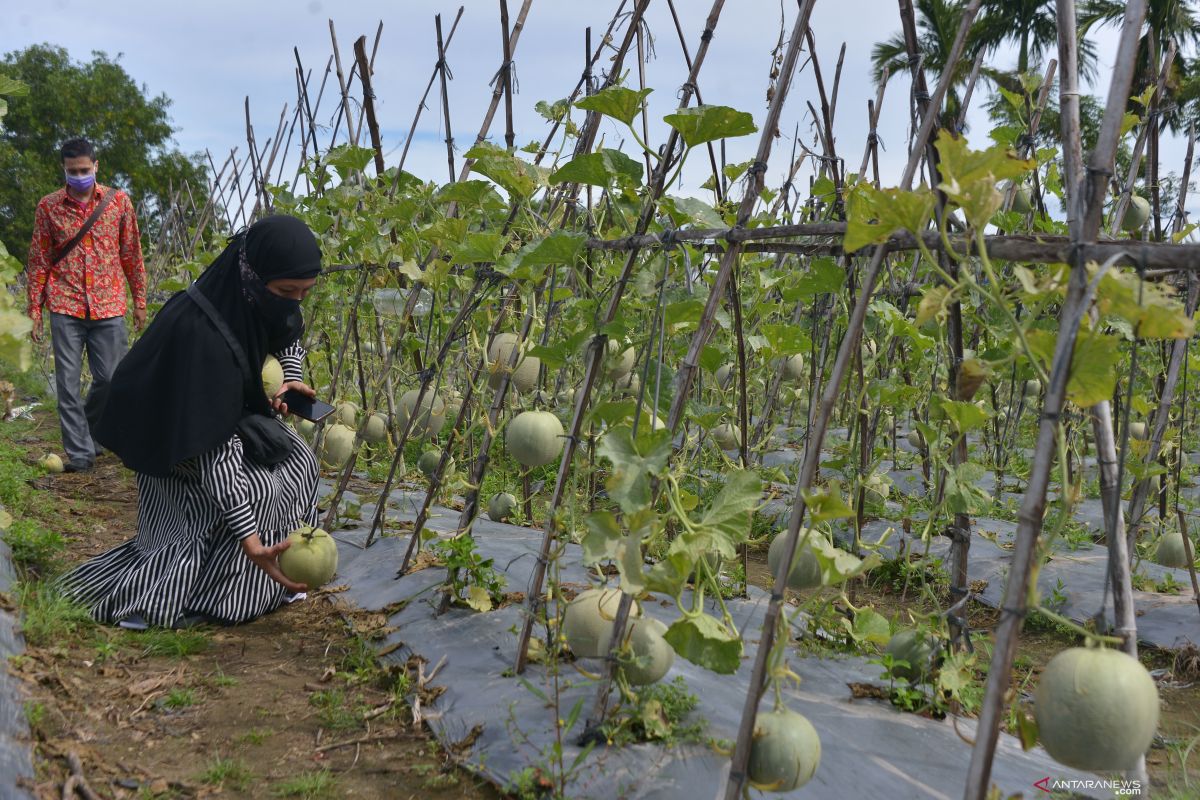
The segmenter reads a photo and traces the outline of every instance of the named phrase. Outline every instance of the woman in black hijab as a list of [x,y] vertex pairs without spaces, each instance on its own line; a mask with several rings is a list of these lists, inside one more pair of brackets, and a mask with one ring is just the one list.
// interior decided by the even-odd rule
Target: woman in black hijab
[[68,594],[90,606],[97,620],[134,628],[181,625],[198,618],[232,624],[247,621],[276,608],[307,588],[284,577],[277,563],[290,529],[316,523],[317,464],[307,445],[275,416],[288,410],[278,396],[268,398],[262,388],[261,366],[269,353],[283,366],[285,381],[280,393],[290,388],[313,396],[301,377],[303,324],[299,306],[320,273],[320,248],[304,222],[289,216],[271,216],[238,234],[192,286],[171,298],[117,368],[99,410],[93,409],[93,437],[137,473],[139,496],[137,537],[79,566],[62,579]]

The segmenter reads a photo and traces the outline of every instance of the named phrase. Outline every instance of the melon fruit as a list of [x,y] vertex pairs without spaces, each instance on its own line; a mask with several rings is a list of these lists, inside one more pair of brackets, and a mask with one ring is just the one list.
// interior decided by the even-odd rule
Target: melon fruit
[[934,642],[927,635],[915,630],[902,630],[892,635],[884,651],[896,661],[905,661],[906,665],[895,664],[890,671],[895,678],[902,678],[914,684],[924,681],[928,677],[935,652]]
[[[808,546],[801,547],[806,531],[800,529],[797,551],[793,558],[792,566],[787,579],[787,587],[798,591],[820,586],[822,582],[821,566]],[[778,533],[771,542],[768,552],[768,566],[772,576],[778,575],[786,554],[787,531]],[[810,541],[821,534],[811,530],[808,534]]]
[[715,372],[715,379],[718,385],[722,388],[727,388],[731,383],[734,373],[734,369],[732,365],[723,365]]
[[381,414],[376,413],[371,415],[367,420],[362,433],[363,440],[370,444],[377,445],[383,443],[387,440],[388,431],[386,418]]
[[1145,440],[1147,437],[1147,425],[1143,422],[1131,422],[1129,425],[1129,434],[1131,438],[1138,440]]
[[304,419],[296,419],[295,428],[304,438],[311,440],[316,428],[316,426],[314,422]]
[[737,449],[740,445],[741,434],[739,426],[734,425],[730,423],[723,423],[713,429],[712,434],[713,439],[722,450],[732,450]]
[[[1159,539],[1155,549],[1154,562],[1165,567],[1186,569],[1189,565],[1182,532],[1177,530],[1167,532]],[[1193,556],[1195,551],[1193,547]]]
[[1033,198],[1031,186],[1024,184],[1020,184],[1016,189],[1014,193],[1011,209],[1020,214],[1027,214],[1033,212]]
[[668,627],[657,619],[646,617],[634,620],[631,624],[628,641],[632,654],[631,658],[623,659],[620,667],[628,683],[634,686],[649,685],[662,679],[669,671],[674,663],[676,653],[664,637]]
[[[574,654],[581,658],[600,658],[606,656],[610,648],[613,624],[622,594],[619,589],[589,589],[579,594],[568,605],[564,614],[561,632]],[[629,612],[630,620],[641,617],[642,611],[635,601]]]
[[921,449],[924,443],[918,430],[912,430],[907,433],[906,440],[914,449],[919,450]]
[[[488,350],[488,359],[490,366],[489,386],[494,390],[498,389],[504,376],[510,369],[509,365],[514,351],[518,346],[518,336],[512,333],[499,333],[494,337]],[[510,385],[517,391],[523,393],[530,391],[536,386],[540,369],[540,359],[533,356],[527,356],[522,353],[511,372]]]
[[64,470],[64,465],[60,456],[54,453],[50,453],[43,456],[38,463],[43,469],[50,473],[62,473]]
[[793,380],[802,380],[805,376],[805,364],[803,354],[797,353],[786,360],[785,365],[786,375]]
[[1030,379],[1025,381],[1023,389],[1023,393],[1026,398],[1035,398],[1039,396],[1042,389],[1042,385],[1040,379]]
[[781,710],[757,714],[747,767],[749,778],[758,789],[782,792],[791,791],[804,785],[812,778],[819,766],[821,751],[820,739],[814,727],[804,716],[785,708]]
[[615,382],[615,389],[620,396],[627,397],[631,397],[635,396],[640,392],[641,386],[641,381],[639,376],[635,373],[631,373],[619,378]]
[[338,555],[336,543],[323,529],[303,526],[290,532],[287,538],[292,544],[279,555],[279,567],[290,580],[305,584],[310,591],[328,583],[337,571]]
[[518,506],[518,502],[515,496],[510,493],[497,493],[491,499],[488,504],[487,513],[490,520],[497,522],[502,522],[508,520],[516,510]]
[[322,443],[320,457],[322,465],[329,469],[341,469],[349,460],[353,454],[355,438],[355,433],[353,429],[342,424],[335,424],[326,429]]
[[1127,232],[1137,232],[1144,226],[1149,219],[1151,212],[1151,206],[1148,200],[1138,195],[1132,195],[1120,222],[1120,227]]
[[1159,698],[1154,680],[1136,658],[1116,649],[1076,647],[1065,650],[1054,657],[1043,671],[1035,693],[1034,713],[1041,742],[1053,758],[1064,765],[1084,770],[1111,772],[1131,769],[1150,746],[1157,728],[1159,713]]
[[606,346],[607,350],[604,368],[606,378],[615,382],[631,373],[635,364],[636,352],[632,347],[624,347],[621,343],[609,338]]
[[[419,413],[415,413],[415,418],[410,431],[410,436],[417,438],[436,435],[445,424],[446,404],[432,389],[427,389],[424,396],[421,400]],[[397,423],[402,428],[417,408],[417,400],[420,393],[418,388],[406,392],[401,396],[397,410]]]
[[510,421],[505,434],[506,449],[516,462],[529,469],[548,464],[557,459],[563,450],[565,432],[560,420],[550,412],[540,411],[524,411]]
[[339,423],[350,428],[356,428],[356,424],[359,410],[358,406],[354,403],[350,401],[343,401],[337,405],[334,414],[335,420]]
[[418,460],[417,469],[428,478],[432,478],[435,473],[441,457],[441,452],[437,450],[431,449],[422,453]]
[[284,375],[282,366],[275,356],[268,354],[265,359],[261,371],[262,385],[267,398],[273,398],[278,394],[284,383]]

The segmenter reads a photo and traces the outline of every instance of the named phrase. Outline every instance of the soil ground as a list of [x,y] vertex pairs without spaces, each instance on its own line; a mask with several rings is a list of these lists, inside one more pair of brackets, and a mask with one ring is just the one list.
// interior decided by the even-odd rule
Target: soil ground
[[[402,694],[416,685],[416,669],[381,669],[368,642],[386,622],[385,616],[357,613],[339,602],[336,587],[243,626],[139,633],[91,624],[59,609],[40,612],[41,632],[28,631],[28,652],[12,661],[8,668],[27,679],[30,694],[25,708],[35,735],[37,798],[58,798],[69,775],[69,755],[77,756],[88,785],[104,798],[276,797],[323,798],[497,798],[503,795],[455,766],[452,758],[414,718]],[[65,540],[56,567],[67,568],[116,545],[133,535],[136,519],[136,490],[131,473],[109,454],[89,473],[36,477],[28,488],[25,517]],[[60,452],[57,416],[43,408],[35,410],[35,421],[0,422],[0,444],[16,445],[30,465],[44,452]]]

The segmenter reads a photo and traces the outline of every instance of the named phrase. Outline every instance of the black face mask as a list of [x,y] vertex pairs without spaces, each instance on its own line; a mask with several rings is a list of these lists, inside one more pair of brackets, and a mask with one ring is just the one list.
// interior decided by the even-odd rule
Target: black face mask
[[270,291],[262,280],[249,265],[243,248],[240,258],[240,270],[244,295],[252,307],[256,309],[259,318],[267,335],[268,345],[271,350],[279,350],[297,339],[303,331],[303,320],[300,301],[282,297]]

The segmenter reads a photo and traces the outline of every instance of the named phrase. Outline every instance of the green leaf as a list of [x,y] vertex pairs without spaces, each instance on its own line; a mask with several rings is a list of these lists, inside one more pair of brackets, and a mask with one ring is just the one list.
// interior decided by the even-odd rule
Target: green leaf
[[951,421],[957,430],[962,433],[983,427],[986,423],[988,418],[986,412],[974,403],[965,401],[956,401],[939,398],[937,401],[947,419]]
[[521,266],[542,265],[571,265],[575,263],[583,250],[585,239],[583,235],[561,230],[553,232],[543,239],[525,248],[520,255]]
[[468,606],[473,609],[480,612],[486,612],[491,610],[493,606],[492,600],[490,595],[486,589],[480,586],[473,585],[468,587],[467,596],[465,600]]
[[479,262],[493,263],[497,261],[506,242],[506,238],[499,233],[487,232],[472,232],[467,235],[465,240],[452,253],[453,261],[458,264],[469,264]]
[[935,200],[933,193],[924,188],[913,191],[905,191],[898,189],[877,189],[867,183],[858,183],[850,190],[847,206],[847,229],[843,245],[845,252],[854,252],[866,246],[883,243],[897,230],[905,230],[918,234],[925,229],[934,212]]
[[342,181],[346,181],[351,175],[363,170],[374,159],[374,151],[370,148],[358,147],[347,144],[343,144],[331,149],[326,156],[326,163],[330,164],[337,172]]
[[551,174],[549,180],[552,186],[564,183],[581,183],[606,188],[615,180],[623,177],[633,184],[639,184],[642,178],[643,166],[619,150],[604,149],[599,151],[577,156]]
[[650,504],[650,478],[659,476],[666,467],[671,452],[670,433],[665,430],[641,434],[635,442],[630,427],[621,426],[611,430],[602,438],[597,451],[600,456],[609,460],[613,466],[606,485],[609,495],[628,515]]
[[844,269],[838,266],[835,260],[830,257],[818,257],[811,260],[797,282],[795,289],[798,293],[794,299],[810,298],[820,294],[834,293],[840,291],[845,282],[846,274]]
[[939,155],[939,169],[943,182],[939,188],[952,197],[961,191],[961,187],[986,178],[993,184],[1006,180],[1017,180],[1036,167],[1036,162],[1019,158],[1011,149],[998,144],[982,151],[971,150],[964,139],[944,129],[938,136],[936,145]]
[[630,125],[641,110],[645,100],[652,89],[633,90],[620,86],[610,86],[592,95],[586,97],[576,102],[576,107],[584,110],[596,112],[619,120]]
[[853,517],[854,513],[842,498],[840,488],[840,483],[835,480],[825,486],[809,489],[804,494],[805,502],[811,512],[813,520],[817,522]]
[[642,570],[644,562],[642,553],[640,536],[635,533],[631,533],[620,540],[617,545],[616,552],[616,562],[620,578],[620,587],[623,592],[636,596],[645,591],[645,581]]
[[535,191],[541,182],[541,173],[539,169],[509,153],[503,148],[485,142],[472,147],[464,156],[469,159],[473,159],[471,170],[489,178],[516,197],[527,197]]
[[914,321],[917,327],[922,327],[933,319],[943,319],[946,313],[946,307],[950,299],[951,289],[947,286],[940,285],[928,288],[923,295],[918,305],[916,316]]
[[724,219],[717,210],[707,203],[696,198],[667,196],[659,207],[671,214],[672,221],[677,227],[690,223],[704,227],[722,227],[726,224]]
[[719,139],[743,136],[757,131],[752,115],[726,106],[710,106],[706,105],[693,108],[684,108],[664,117],[664,121],[679,132],[688,148]]
[[[1088,408],[1106,399],[1111,399],[1119,374],[1116,368],[1120,360],[1119,339],[1113,335],[1095,333],[1080,329],[1076,340],[1067,387],[1067,396],[1069,400],[1082,408]],[[1041,362],[1046,370],[1050,370],[1058,336],[1054,331],[1034,330],[1025,334],[1031,349]]]
[[1169,288],[1159,283],[1143,281],[1135,274],[1110,269],[1101,280],[1097,288],[1096,301],[1101,313],[1118,317],[1126,321],[1135,328],[1138,336],[1149,339],[1189,339],[1195,332],[1195,321],[1187,314],[1184,306],[1173,295]]
[[29,95],[29,86],[21,81],[0,73],[0,95],[6,95],[10,97],[22,97]]
[[624,535],[615,517],[611,512],[602,510],[589,513],[585,518],[586,530],[579,542],[583,551],[584,563],[590,566],[616,557],[618,545]]
[[740,665],[742,650],[741,639],[726,629],[720,620],[707,614],[701,614],[695,617],[680,619],[670,626],[664,637],[678,654],[689,661],[719,674],[734,674]]
[[437,203],[446,203],[455,202],[465,205],[482,207],[487,206],[495,207],[501,205],[503,201],[491,183],[481,180],[465,180],[449,184],[441,188],[432,199]]
[[868,642],[881,646],[886,645],[891,638],[891,628],[887,619],[868,606],[855,611],[853,621],[845,617],[841,619],[842,626],[851,640],[857,643]]
[[784,356],[789,356],[809,351],[812,343],[808,336],[800,327],[785,323],[777,324],[763,324],[761,328],[762,333],[774,354]]

